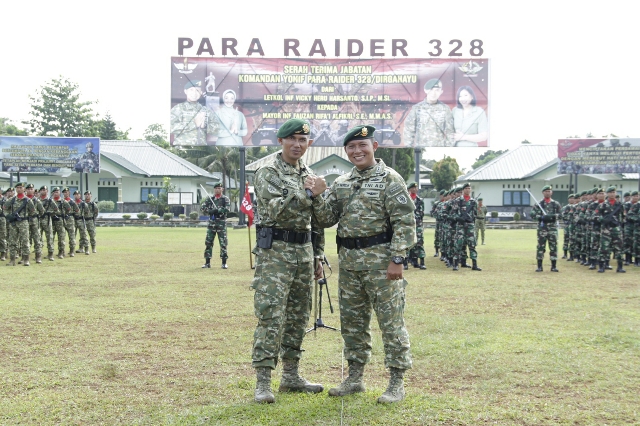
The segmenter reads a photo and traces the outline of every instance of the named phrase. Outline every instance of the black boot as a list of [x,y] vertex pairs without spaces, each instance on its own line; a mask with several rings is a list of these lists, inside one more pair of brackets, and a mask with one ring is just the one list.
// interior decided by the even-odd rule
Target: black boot
[[568,259],[566,260],[568,261],[572,261],[574,260],[574,256],[573,252],[570,252],[570,255]]
[[624,263],[625,266],[630,264],[631,262],[631,255],[629,254],[625,254],[625,258]]
[[614,269],[610,266],[610,262],[608,259],[605,263],[605,268],[608,270],[610,270]]
[[446,263],[447,268],[449,268],[453,266],[453,259],[451,258],[447,258]]
[[477,261],[476,259],[472,259],[472,265],[473,263],[472,270],[478,271],[481,271],[482,269],[477,266]]
[[408,265],[408,261],[406,257],[405,257],[403,261],[403,270],[407,270],[409,269]]
[[596,263],[595,259],[589,259],[591,260],[589,269],[592,270],[596,269]]
[[435,253],[433,257],[438,257],[439,255],[439,253],[437,249],[436,249]]
[[456,258],[453,262],[453,271],[457,271],[459,270],[458,263],[457,259]]
[[605,271],[605,262],[601,262],[603,261],[599,262],[599,267],[598,272],[600,273],[604,273]]
[[228,269],[227,262],[226,264],[227,259],[226,257],[224,258],[222,258],[222,263],[221,268],[224,269]]
[[635,260],[635,265],[633,266],[637,267],[640,267],[640,257],[636,257]]
[[543,270],[542,262],[544,262],[540,259],[538,259],[537,262],[538,268],[534,271],[537,272],[542,272]]
[[551,272],[559,272],[559,271],[556,266],[557,262],[556,260],[552,260],[551,263]]
[[618,260],[618,266],[616,272],[619,273],[626,273],[626,270],[623,269],[623,262],[622,260]]
[[423,256],[422,258],[418,259],[420,260],[420,268],[421,270],[425,270],[427,269],[424,263],[425,260]]
[[419,260],[415,257],[412,257],[411,260],[412,266],[415,268],[419,268],[418,261]]
[[564,254],[562,258],[563,259],[567,259],[567,250],[564,250]]
[[471,268],[471,266],[467,264],[467,258],[463,258],[461,262],[461,267],[467,268]]
[[210,262],[211,258],[205,258],[205,264],[201,267],[204,268],[210,268],[211,266],[210,267]]

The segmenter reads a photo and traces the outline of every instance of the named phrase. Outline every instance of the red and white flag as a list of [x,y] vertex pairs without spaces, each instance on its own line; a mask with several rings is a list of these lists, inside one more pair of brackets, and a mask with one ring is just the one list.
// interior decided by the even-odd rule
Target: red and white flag
[[246,214],[248,218],[248,226],[251,227],[253,222],[254,216],[253,207],[249,191],[249,187],[247,183],[246,188],[245,195],[242,201],[240,209],[242,213]]

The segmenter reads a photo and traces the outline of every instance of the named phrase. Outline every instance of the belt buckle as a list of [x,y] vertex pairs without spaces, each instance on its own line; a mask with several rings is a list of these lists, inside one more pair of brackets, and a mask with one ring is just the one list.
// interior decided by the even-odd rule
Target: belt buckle
[[354,242],[355,248],[360,249],[361,249],[362,244],[361,243],[361,239],[357,238],[353,240],[355,241]]

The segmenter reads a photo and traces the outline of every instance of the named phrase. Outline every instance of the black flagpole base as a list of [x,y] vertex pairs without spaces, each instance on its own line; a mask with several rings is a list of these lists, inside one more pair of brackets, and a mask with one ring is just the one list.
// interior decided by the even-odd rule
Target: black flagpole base
[[322,320],[322,318],[317,318],[315,323],[313,327],[308,329],[306,332],[307,333],[317,330],[319,328],[326,328],[331,330],[338,331],[338,329],[330,326],[325,325]]

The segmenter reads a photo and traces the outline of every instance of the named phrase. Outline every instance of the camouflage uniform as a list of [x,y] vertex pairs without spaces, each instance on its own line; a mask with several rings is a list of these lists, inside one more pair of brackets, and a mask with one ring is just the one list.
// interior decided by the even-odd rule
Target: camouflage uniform
[[226,220],[230,204],[230,199],[222,194],[219,198],[215,197],[208,197],[201,203],[201,212],[210,216],[208,224],[205,245],[204,257],[209,260],[212,256],[212,252],[215,236],[218,236],[220,247],[220,256],[225,264],[228,257],[227,250],[227,239]]
[[59,214],[52,214],[51,217],[54,238],[58,238],[58,258],[64,258],[66,233],[65,221],[70,221],[64,217],[68,217],[72,211],[69,203],[62,198],[53,201],[56,206]]
[[77,205],[78,209],[78,213],[74,214],[75,228],[79,235],[79,239],[78,252],[83,253],[88,253],[89,249],[89,244],[87,236],[87,232],[86,221],[84,218],[86,214],[87,206],[85,202],[80,199],[75,199],[69,202]]
[[312,247],[311,241],[291,242],[274,239],[270,248],[260,248],[260,235],[268,230],[287,235],[311,235],[312,227],[318,229],[315,220],[317,209],[325,203],[321,195],[310,199],[305,192],[303,184],[307,176],[313,173],[302,161],[298,160],[299,170],[282,160],[282,154],[278,154],[273,160],[256,171],[254,180],[257,209],[256,231],[259,239],[253,251],[256,256],[256,268],[251,287],[255,290],[254,307],[258,322],[254,335],[252,362],[253,367],[265,367],[275,369],[279,358],[298,360],[302,357],[301,345],[309,320],[312,301],[312,286],[314,274],[314,256],[322,258],[324,251],[323,231],[317,247]]
[[598,208],[599,202],[596,200],[588,204],[586,214],[586,218],[588,222],[589,237],[587,243],[588,247],[590,247],[589,252],[589,257],[594,267],[599,255],[601,236],[601,223],[596,220],[596,209]]
[[1,193],[0,195],[0,253],[7,255],[6,254],[8,250],[7,239],[7,225],[5,216],[3,211],[3,207],[5,200]]
[[[33,245],[35,249],[36,259],[41,261],[42,251],[42,245],[43,247],[40,231],[39,219],[44,213],[44,208],[38,197],[35,196],[30,198],[34,206],[35,211],[33,215],[29,216],[28,220],[29,226],[29,235],[30,241]],[[30,253],[22,253],[23,255],[27,255]]]
[[[416,228],[414,208],[402,177],[392,169],[385,166],[383,161],[376,159],[376,165],[361,171],[354,167],[351,172],[336,178],[327,197],[327,203],[332,212],[331,220],[322,224],[323,228],[338,223],[337,234],[339,238],[339,295],[341,331],[345,344],[345,358],[350,362],[366,364],[371,358],[371,308],[375,311],[381,331],[385,354],[385,366],[408,370],[412,366],[409,338],[404,322],[405,288],[407,284],[405,279],[386,280],[387,269],[393,256],[401,256],[416,243]],[[346,240],[390,235],[390,241],[363,248],[351,245],[347,249]]]
[[484,244],[485,238],[485,227],[486,217],[488,210],[486,206],[480,206],[478,205],[476,209],[475,224],[475,233],[476,245],[478,240],[478,236],[480,233],[482,245]]
[[[40,198],[41,203],[43,206],[44,212],[40,221],[40,233],[42,242],[46,238],[47,247],[49,256],[49,260],[53,260],[52,255],[53,257],[54,249],[53,244],[54,240],[52,220],[51,221],[52,216],[60,216],[60,212],[57,204],[50,198]],[[45,237],[41,237],[43,233]]]
[[65,228],[67,232],[69,241],[69,252],[70,258],[74,256],[76,246],[75,227],[75,218],[80,216],[80,211],[79,206],[72,200],[64,198],[70,209],[69,213],[65,217]]
[[450,108],[439,101],[432,105],[425,100],[413,106],[404,122],[404,126],[403,141],[405,146],[410,147],[420,146],[433,147],[455,146],[454,136],[453,117]]
[[416,230],[417,244],[410,249],[408,253],[408,257],[412,259],[422,259],[426,256],[424,248],[423,226],[424,210],[424,202],[422,198],[417,196],[413,201],[415,207],[414,211],[414,215],[416,223]]
[[633,230],[633,238],[632,247],[630,251],[630,255],[635,258],[635,266],[640,266],[640,201],[632,204],[629,210],[627,217],[627,223],[632,225],[631,229]]
[[[28,255],[30,250],[29,239],[29,222],[28,218],[36,214],[35,208],[32,202],[26,195],[20,200],[17,195],[7,200],[6,200],[3,206],[3,211],[8,223],[8,242],[10,255],[10,259],[14,261],[17,255]],[[21,218],[16,220],[16,214]]]
[[[552,199],[548,203],[543,199],[540,203],[539,207],[536,203],[531,210],[531,219],[539,221],[537,232],[538,241],[537,248],[537,260],[543,260],[547,242],[549,247],[551,261],[557,261],[557,248],[558,232],[557,221],[561,213],[562,206],[556,201]],[[541,209],[541,205],[548,216],[556,216],[548,218],[546,222],[543,219],[544,214]]]
[[475,234],[475,216],[477,209],[477,204],[476,200],[470,197],[467,199],[463,196],[456,198],[452,206],[452,215],[456,222],[454,265],[459,261],[466,265],[467,254],[466,251],[467,246],[469,250],[469,257],[473,260],[477,260],[477,256]]
[[440,239],[441,223],[439,217],[438,218],[439,207],[442,202],[440,201],[434,201],[430,214],[436,221],[434,233],[434,248],[437,256],[438,252],[440,251],[440,247],[441,243]]
[[[211,110],[197,102],[185,102],[172,107],[170,115],[170,131],[174,136],[174,145],[206,145],[206,140],[208,135],[216,135],[219,128],[219,123],[215,114]],[[204,127],[197,127],[195,122],[196,116],[201,113],[204,115]]]
[[562,208],[561,215],[564,224],[563,243],[563,248],[564,254],[563,258],[566,258],[566,253],[570,250],[571,232],[571,214],[572,204],[567,204]]
[[629,211],[633,205],[631,201],[629,201],[624,203],[624,221],[622,225],[623,235],[623,249],[625,256],[627,259],[632,255],[633,249],[634,227],[635,229],[634,223],[629,221]]
[[608,199],[597,205],[594,216],[594,222],[601,226],[601,239],[597,256],[599,262],[607,262],[611,257],[612,252],[616,260],[622,263],[622,233],[620,227],[624,213],[622,204],[616,200],[612,205]]
[[[89,241],[93,252],[96,253],[96,228],[95,221],[98,216],[99,212],[97,205],[94,201],[87,202],[85,201],[86,208],[84,213],[85,223]],[[88,252],[88,245],[87,247],[87,254]]]

